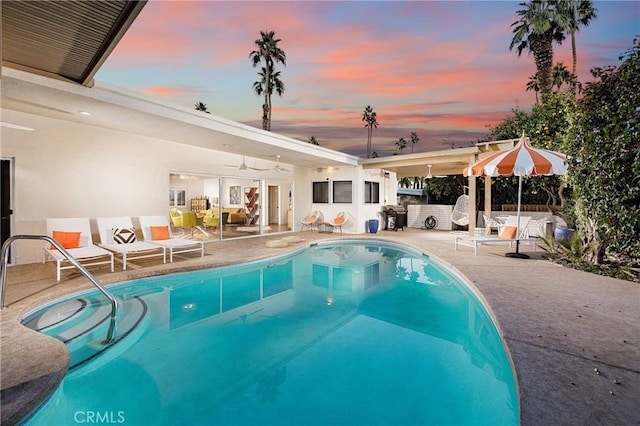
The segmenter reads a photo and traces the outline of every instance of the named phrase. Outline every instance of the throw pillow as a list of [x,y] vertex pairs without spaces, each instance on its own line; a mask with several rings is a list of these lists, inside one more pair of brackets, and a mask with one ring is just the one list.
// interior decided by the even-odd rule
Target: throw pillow
[[137,240],[135,230],[135,228],[113,228],[113,239],[116,244],[128,244],[135,243]]
[[[67,249],[80,248],[80,242],[81,232],[76,232],[60,231],[52,230],[52,236],[54,240],[61,244],[63,248]],[[51,244],[51,249],[56,249],[56,247]]]
[[514,226],[505,226],[500,233],[499,236],[500,239],[507,239],[507,240],[511,239],[515,239],[516,237],[517,228]]
[[150,226],[152,240],[165,240],[170,239],[169,227],[167,226]]

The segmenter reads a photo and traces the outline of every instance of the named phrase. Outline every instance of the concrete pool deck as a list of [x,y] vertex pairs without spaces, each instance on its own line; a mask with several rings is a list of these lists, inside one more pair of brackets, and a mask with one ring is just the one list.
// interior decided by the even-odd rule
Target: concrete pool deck
[[[232,264],[276,256],[304,247],[313,242],[332,239],[378,238],[412,246],[437,259],[458,273],[476,289],[495,318],[514,363],[520,391],[521,424],[526,425],[635,425],[640,424],[640,284],[577,271],[543,260],[540,253],[529,253],[530,248],[525,245],[522,251],[531,254],[531,259],[507,258],[508,245],[482,246],[477,257],[469,247],[454,252],[454,237],[451,233],[407,228],[397,232],[382,231],[377,234],[340,235],[311,232],[293,233],[306,240],[283,248],[267,248],[265,244],[289,234],[207,243],[205,257],[184,257],[164,266],[152,260],[132,264],[125,272],[118,263],[114,274],[103,268],[89,269],[104,284],[164,273]],[[68,353],[62,343],[25,328],[17,322],[28,311],[59,296],[92,287],[77,271],[65,271],[60,283],[55,282],[55,267],[50,263],[13,266],[8,271],[7,307],[0,314],[1,349],[2,424],[13,424],[39,404],[59,383],[67,369]]]

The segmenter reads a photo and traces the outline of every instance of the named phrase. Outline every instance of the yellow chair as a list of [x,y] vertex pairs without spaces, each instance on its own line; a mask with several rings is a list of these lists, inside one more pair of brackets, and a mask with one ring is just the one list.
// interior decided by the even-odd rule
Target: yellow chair
[[180,235],[183,235],[185,231],[184,230],[182,219],[182,212],[176,208],[175,207],[170,209],[169,216],[173,227],[182,229],[182,234]]
[[176,227],[181,227],[183,226],[182,221],[182,212],[176,208],[171,208],[169,213],[172,224]]
[[203,218],[203,224],[205,228],[214,227],[212,228],[217,228],[220,226],[220,222],[219,217],[213,209],[209,209],[208,211],[207,209]]
[[189,212],[182,212],[181,216],[181,220],[183,229],[187,228],[187,227],[191,229],[191,237],[193,237],[194,231],[198,226],[198,223],[196,213],[191,211],[187,211]]

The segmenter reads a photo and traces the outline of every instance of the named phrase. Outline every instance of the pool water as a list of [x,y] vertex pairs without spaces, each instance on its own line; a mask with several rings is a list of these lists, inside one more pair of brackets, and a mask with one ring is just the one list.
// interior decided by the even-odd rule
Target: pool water
[[105,338],[109,305],[105,298],[96,292],[83,293],[52,303],[25,317],[23,324],[65,341],[71,352],[71,368],[57,391],[25,424],[58,425],[81,423],[105,423],[135,425],[499,425],[518,424],[519,406],[514,373],[500,336],[482,304],[458,277],[423,254],[389,243],[348,241],[337,244],[317,244],[291,255],[255,263],[132,281],[108,287],[123,302],[118,325],[118,339],[107,348],[99,342]]

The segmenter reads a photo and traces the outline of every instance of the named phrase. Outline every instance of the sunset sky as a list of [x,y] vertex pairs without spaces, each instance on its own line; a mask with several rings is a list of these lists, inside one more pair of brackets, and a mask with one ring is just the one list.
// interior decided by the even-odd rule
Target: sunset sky
[[[249,56],[261,31],[274,31],[287,57],[287,67],[278,65],[286,90],[282,97],[273,96],[272,131],[305,141],[314,135],[321,146],[361,156],[366,154],[366,130],[361,119],[364,108],[370,104],[377,113],[379,125],[373,132],[373,150],[382,156],[398,152],[394,143],[402,136],[408,141],[411,132],[416,132],[420,139],[413,152],[471,145],[488,133],[487,127],[501,121],[516,106],[528,110],[535,101],[534,93],[525,91],[526,82],[536,72],[532,56],[508,50],[512,35],[511,24],[517,20],[518,1],[349,1],[345,2],[313,1],[170,1],[150,0],[96,76],[97,80],[128,88],[188,107],[203,101],[212,114],[261,128],[262,99],[251,89],[260,68],[253,68]],[[634,37],[640,34],[640,0],[630,1],[594,1],[599,16],[577,34],[579,81],[591,81],[590,69],[596,66],[619,65],[618,57],[632,46]],[[554,44],[554,62],[562,62],[571,69],[571,42],[569,38],[560,46]]]

